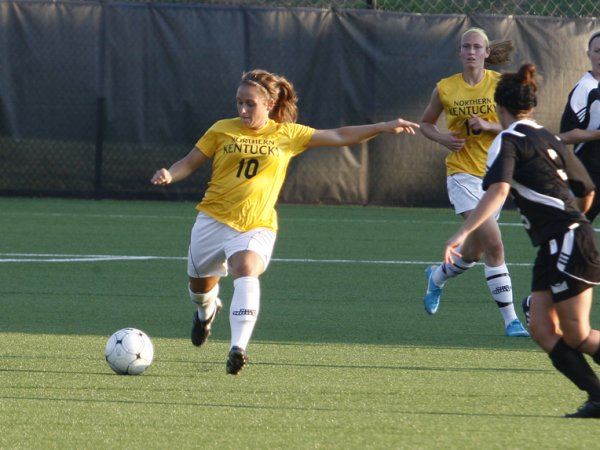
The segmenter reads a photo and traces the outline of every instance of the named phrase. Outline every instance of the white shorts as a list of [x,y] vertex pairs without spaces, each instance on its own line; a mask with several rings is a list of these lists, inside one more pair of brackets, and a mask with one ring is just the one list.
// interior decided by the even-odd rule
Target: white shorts
[[277,234],[272,230],[265,228],[258,228],[242,233],[226,225],[203,213],[199,212],[192,230],[188,255],[188,277],[199,278],[214,276],[227,276],[228,272],[227,260],[235,253],[248,250],[257,253],[263,261],[266,270],[271,258]]
[[482,187],[482,179],[478,177],[465,173],[457,173],[447,177],[447,189],[450,202],[454,207],[456,215],[475,209],[479,201],[484,194]]

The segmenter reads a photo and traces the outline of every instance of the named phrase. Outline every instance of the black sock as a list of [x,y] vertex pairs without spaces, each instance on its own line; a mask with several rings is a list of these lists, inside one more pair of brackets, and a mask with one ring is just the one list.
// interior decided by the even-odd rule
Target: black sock
[[549,356],[555,368],[559,371],[575,384],[580,389],[588,393],[590,399],[594,401],[600,401],[600,381],[586,360],[583,354],[571,348],[561,338],[549,354]]
[[600,364],[600,346],[597,351],[592,356],[592,358],[596,364]]

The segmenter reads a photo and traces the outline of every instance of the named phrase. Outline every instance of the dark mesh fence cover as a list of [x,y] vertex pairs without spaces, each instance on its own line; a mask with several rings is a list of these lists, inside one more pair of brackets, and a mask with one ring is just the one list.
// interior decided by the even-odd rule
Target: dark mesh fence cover
[[[0,194],[200,199],[210,173],[209,165],[181,183],[162,189],[148,184],[153,172],[184,156],[213,121],[236,115],[235,92],[242,71],[259,67],[284,75],[295,84],[300,97],[300,122],[320,128],[387,120],[399,116],[418,122],[438,79],[460,71],[457,43],[461,33],[470,26],[484,27],[492,39],[512,39],[517,49],[510,64],[497,70],[514,70],[525,60],[535,63],[544,79],[536,119],[555,131],[570,88],[590,66],[585,53],[588,36],[598,27],[593,19],[577,19],[483,15],[425,15],[369,10],[251,7],[236,5],[174,5],[139,3],[11,1],[0,0]],[[397,205],[446,205],[444,149],[420,135],[414,137],[383,135],[363,145],[340,149],[313,149],[293,160],[281,196],[281,201]]]

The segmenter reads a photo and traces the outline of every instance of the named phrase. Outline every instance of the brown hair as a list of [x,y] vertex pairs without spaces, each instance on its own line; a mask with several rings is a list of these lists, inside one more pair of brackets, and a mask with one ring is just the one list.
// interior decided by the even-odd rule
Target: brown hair
[[266,94],[269,99],[274,101],[274,106],[269,115],[270,118],[279,123],[296,122],[298,115],[297,103],[298,99],[293,84],[283,77],[261,69],[255,69],[244,73],[243,74],[239,85],[246,85],[258,87]]
[[485,65],[498,65],[510,61],[511,53],[515,50],[511,40],[493,41],[491,43],[484,29],[473,27],[466,30],[461,36],[461,42],[465,35],[471,33],[476,33],[483,37],[486,46],[490,51],[489,55],[485,60]]
[[536,68],[534,64],[528,63],[521,66],[517,73],[506,73],[502,75],[495,92],[494,99],[497,104],[505,108],[512,116],[524,116],[529,110],[537,105],[537,98],[536,93],[538,88],[536,78]]
[[490,55],[485,59],[485,63],[491,65],[497,65],[505,63],[511,60],[511,53],[515,50],[511,40],[504,40],[502,41],[494,41],[489,45],[490,51]]

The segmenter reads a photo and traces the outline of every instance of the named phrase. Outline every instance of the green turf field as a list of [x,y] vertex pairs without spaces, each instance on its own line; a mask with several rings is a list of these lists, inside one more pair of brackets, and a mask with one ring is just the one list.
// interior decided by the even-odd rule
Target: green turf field
[[[281,228],[272,264],[262,279],[261,312],[249,350],[250,364],[237,378],[224,374],[229,334],[228,314],[218,316],[209,342],[199,350],[187,341],[193,308],[187,296],[185,258],[194,211],[192,203],[3,198],[0,207],[0,449],[185,449],[189,448],[226,449],[485,449],[596,448],[596,421],[566,420],[559,416],[576,409],[585,397],[551,367],[549,359],[529,339],[504,337],[501,319],[485,285],[481,266],[448,284],[438,315],[426,316],[422,304],[425,265],[440,260],[444,241],[460,224],[450,210],[280,205]],[[155,363],[141,376],[113,375],[103,359],[104,344],[111,333],[125,326],[139,327],[152,337],[155,348]],[[500,218],[517,301],[527,293],[533,250],[513,211]],[[228,310],[232,279],[222,281],[221,294]]]

